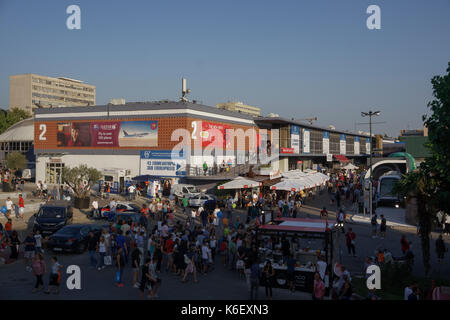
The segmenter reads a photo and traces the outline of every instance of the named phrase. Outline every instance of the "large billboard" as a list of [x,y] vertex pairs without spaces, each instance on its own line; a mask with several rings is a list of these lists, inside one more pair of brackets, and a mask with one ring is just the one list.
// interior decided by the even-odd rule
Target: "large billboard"
[[57,147],[65,148],[69,147],[154,147],[158,146],[158,121],[116,121],[114,122],[66,122],[57,124]]
[[149,175],[163,177],[179,177],[186,176],[186,155],[182,152],[173,152],[170,150],[146,150],[141,152],[140,175]]

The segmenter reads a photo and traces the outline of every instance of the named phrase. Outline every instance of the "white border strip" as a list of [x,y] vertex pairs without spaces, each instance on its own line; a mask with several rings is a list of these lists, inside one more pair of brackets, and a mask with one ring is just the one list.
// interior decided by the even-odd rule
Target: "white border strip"
[[[110,116],[126,116],[141,115],[139,116],[148,115],[173,114],[181,114],[186,113],[191,115],[195,115],[208,117],[244,123],[254,125],[254,120],[243,119],[235,117],[215,114],[207,112],[200,111],[189,109],[161,109],[159,110],[136,110],[131,112],[129,111],[110,111],[109,114]],[[36,114],[35,117],[36,119],[49,118],[62,119],[66,118],[91,117],[106,117],[108,114],[105,110],[104,112],[91,112],[69,113],[45,114]]]

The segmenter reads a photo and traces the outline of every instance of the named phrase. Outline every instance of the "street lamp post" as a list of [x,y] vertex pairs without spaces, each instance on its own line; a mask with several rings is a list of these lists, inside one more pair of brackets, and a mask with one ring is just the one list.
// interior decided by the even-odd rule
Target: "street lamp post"
[[372,147],[372,116],[379,116],[381,112],[379,111],[371,111],[367,112],[361,112],[361,116],[364,117],[369,116],[370,146],[370,156],[369,167],[370,183],[369,204],[369,209],[370,217],[372,217],[373,209],[373,198],[372,200],[373,194],[373,189],[372,184],[373,186],[372,169],[372,152],[373,154]]

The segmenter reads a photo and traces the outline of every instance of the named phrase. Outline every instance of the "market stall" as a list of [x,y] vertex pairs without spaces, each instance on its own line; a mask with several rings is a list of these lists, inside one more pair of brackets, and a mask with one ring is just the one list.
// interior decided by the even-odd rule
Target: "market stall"
[[[287,280],[287,268],[286,261],[283,261],[281,246],[278,245],[278,240],[283,237],[289,240],[291,244],[291,251],[296,261],[296,265],[294,275],[294,282],[297,290],[307,292],[312,292],[315,272],[319,257],[323,257],[326,264],[326,274],[324,278],[326,286],[333,281],[328,276],[334,277],[330,267],[334,265],[337,254],[337,231],[331,222],[314,219],[280,218],[260,226],[257,230],[257,241],[259,249],[259,255],[260,267],[263,268],[266,261],[270,260],[275,271],[275,280],[274,287],[283,288],[288,288],[289,284]],[[267,243],[272,241],[272,249]]]

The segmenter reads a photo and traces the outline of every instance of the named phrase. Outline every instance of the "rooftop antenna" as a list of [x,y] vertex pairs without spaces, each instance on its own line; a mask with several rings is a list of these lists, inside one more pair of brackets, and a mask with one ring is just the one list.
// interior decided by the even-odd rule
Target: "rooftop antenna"
[[186,95],[190,93],[192,91],[189,89],[187,89],[186,84],[186,78],[183,77],[182,80],[182,94],[181,101],[185,102],[189,102],[189,100],[187,99]]
[[311,126],[313,123],[313,121],[317,121],[319,119],[316,117],[309,117],[311,118],[300,119],[296,119],[299,121],[303,121],[307,120]]

